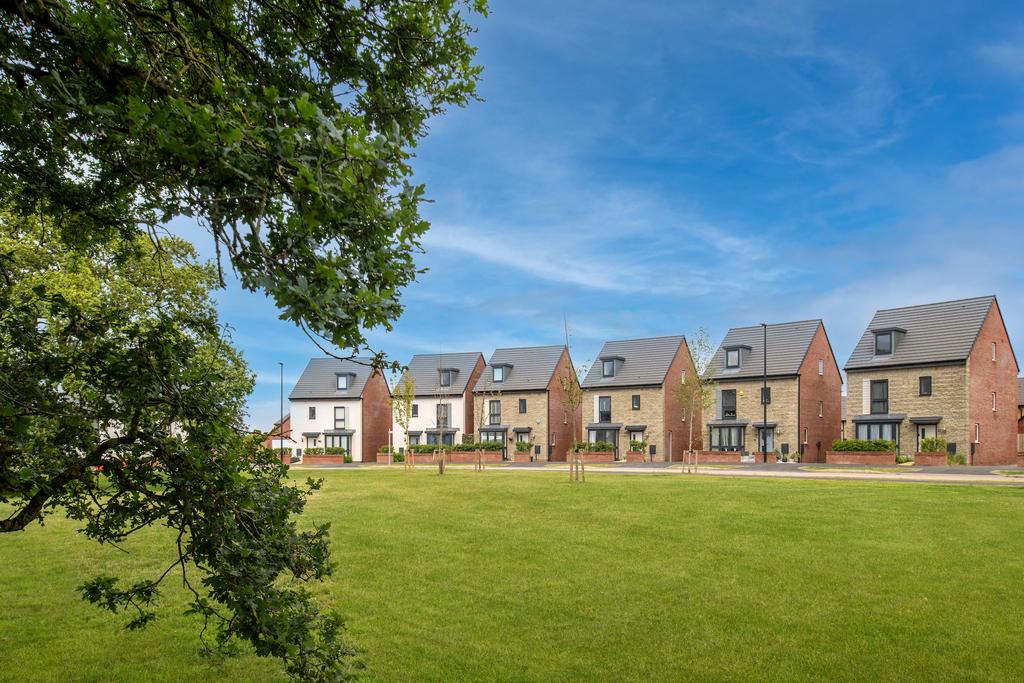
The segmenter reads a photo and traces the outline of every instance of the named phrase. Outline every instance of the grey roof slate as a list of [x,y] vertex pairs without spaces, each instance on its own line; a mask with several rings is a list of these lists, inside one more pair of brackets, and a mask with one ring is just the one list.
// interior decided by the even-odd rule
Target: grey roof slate
[[[465,390],[477,361],[484,359],[481,352],[459,352],[457,353],[429,354],[420,354],[413,356],[409,364],[407,373],[416,379],[415,390],[417,396],[435,396],[443,393],[450,396],[462,394]],[[453,377],[451,387],[441,387],[439,368],[459,370]]]
[[[760,325],[730,329],[716,352],[709,367],[713,369],[715,378],[723,380],[741,378],[761,377],[764,372],[764,333]],[[823,325],[820,319],[771,324],[767,325],[767,343],[768,347],[767,372],[769,376],[797,375],[817,330]],[[745,345],[750,348],[739,368],[725,369],[725,348]]]
[[[561,345],[495,349],[473,391],[496,391],[545,390],[554,373],[565,347]],[[497,364],[512,365],[511,369],[507,369],[504,381],[497,383],[493,383],[493,367]]]
[[[964,361],[968,358],[986,317],[996,298],[991,296],[880,310],[876,312],[843,369],[850,370],[905,365]],[[874,329],[901,328],[907,332],[897,343],[893,353],[882,356],[874,356]]]
[[[373,371],[368,358],[348,359],[324,358],[311,358],[292,391],[289,395],[289,399],[350,398],[360,398],[366,383]],[[338,390],[336,376],[340,373],[349,373],[355,376],[350,377],[348,390]]]
[[[681,335],[639,339],[611,341],[604,343],[597,360],[590,368],[582,384],[583,388],[593,388],[650,385],[661,385],[664,381],[670,366],[685,338]],[[623,359],[613,377],[603,377],[601,358],[618,357]]]

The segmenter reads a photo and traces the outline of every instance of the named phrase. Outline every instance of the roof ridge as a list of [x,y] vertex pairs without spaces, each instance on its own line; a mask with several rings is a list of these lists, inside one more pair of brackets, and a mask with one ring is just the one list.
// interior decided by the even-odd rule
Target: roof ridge
[[[789,321],[777,323],[767,323],[768,328],[786,325],[793,325],[807,323],[823,323],[823,318],[812,318],[803,320]],[[760,329],[763,324],[752,325],[739,327],[732,327],[728,329],[727,333],[736,330]]]
[[565,344],[553,344],[549,345],[529,346],[507,347],[495,348],[491,356],[499,351],[524,350],[558,348],[565,348]]
[[996,294],[990,294],[971,297],[919,304],[888,308],[884,308],[876,309],[876,313],[883,312],[905,310],[948,304],[959,303],[970,301],[978,301],[987,299],[996,300]]
[[626,342],[648,341],[664,339],[684,339],[686,338],[685,334],[677,334],[673,335],[663,335],[650,337],[646,337],[622,339],[613,339],[604,341],[603,344]]

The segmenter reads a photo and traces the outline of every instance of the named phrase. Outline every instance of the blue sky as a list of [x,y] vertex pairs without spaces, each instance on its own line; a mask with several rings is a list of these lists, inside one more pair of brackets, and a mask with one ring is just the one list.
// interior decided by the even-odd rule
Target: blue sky
[[[560,343],[567,315],[576,363],[590,362],[604,340],[689,332],[704,325],[716,344],[730,326],[823,317],[841,366],[876,308],[996,293],[1018,351],[1024,348],[1024,230],[1024,9],[1017,3],[947,2],[640,2],[492,0],[492,15],[478,24],[479,61],[485,66],[480,102],[436,120],[415,161],[417,180],[426,183],[430,200],[422,212],[433,224],[419,262],[431,270],[404,293],[406,311],[391,333],[369,331],[372,343],[405,363],[413,353],[478,350],[489,356],[495,347]],[[220,310],[258,378],[250,408],[252,425],[268,428],[278,413],[278,360],[285,363],[286,394],[316,348],[262,298],[231,287],[218,295]]]

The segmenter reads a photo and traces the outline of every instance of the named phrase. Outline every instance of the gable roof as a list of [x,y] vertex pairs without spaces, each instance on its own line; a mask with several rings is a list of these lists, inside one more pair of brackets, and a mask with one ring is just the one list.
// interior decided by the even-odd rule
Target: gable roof
[[[730,329],[717,350],[709,366],[713,370],[715,379],[727,379],[761,377],[764,373],[764,332],[761,325]],[[767,325],[767,375],[772,376],[797,375],[816,333],[823,324],[820,319],[771,324]],[[743,346],[750,350],[742,355],[739,368],[725,369],[726,348]]]
[[[473,391],[545,390],[554,374],[565,347],[561,345],[547,346],[495,349]],[[493,383],[493,369],[495,365],[510,365],[503,382]]]
[[[484,360],[481,352],[459,352],[457,353],[429,354],[417,354],[411,359],[406,374],[415,378],[415,391],[417,396],[435,396],[443,393],[447,395],[458,395],[464,392],[478,360]],[[452,378],[451,386],[441,387],[439,369],[452,369],[457,371]]]
[[[289,395],[289,399],[360,398],[366,383],[374,371],[369,358],[346,359],[328,358],[311,358],[292,391]],[[351,375],[347,390],[338,390],[336,374],[346,373]]]
[[[664,382],[670,366],[686,337],[679,335],[652,338],[611,341],[604,344],[596,362],[591,366],[582,384],[583,388],[590,388],[647,385],[660,385]],[[600,361],[611,356],[621,358],[622,362],[618,363],[613,377],[604,377]]]
[[[847,370],[894,366],[966,361],[985,320],[996,299],[994,295],[975,298],[880,310],[875,313],[844,367]],[[905,332],[896,342],[893,353],[882,356],[874,356],[874,331],[893,327]]]

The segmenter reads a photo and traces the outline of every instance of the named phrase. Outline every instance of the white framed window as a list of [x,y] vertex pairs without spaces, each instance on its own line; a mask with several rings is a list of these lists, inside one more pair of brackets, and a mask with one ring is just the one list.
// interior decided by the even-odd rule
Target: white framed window
[[493,368],[493,381],[497,383],[498,382],[503,382],[504,378],[504,372],[505,368],[502,366],[497,366]]
[[823,417],[823,401],[818,400],[818,416],[819,418]]
[[996,342],[991,342],[991,357],[992,361],[996,361],[997,359],[997,346]]
[[981,430],[980,423],[975,423],[975,440],[974,438],[975,443],[980,443],[980,438]]
[[818,363],[818,374],[819,376],[823,376],[824,372],[824,360],[819,358]]
[[337,390],[347,390],[349,386],[349,375],[345,374],[339,374],[336,376],[337,386]]
[[685,368],[681,372],[681,384],[686,384],[687,378],[687,372]]
[[335,407],[334,412],[334,429],[346,429],[346,411],[345,407]]
[[808,428],[804,428],[803,431],[803,438],[802,442],[806,445],[808,442],[808,435],[809,433]]
[[306,436],[305,440],[307,449],[312,448],[316,448],[318,439],[317,436]]
[[997,409],[997,393],[992,391],[991,396],[992,411],[996,411]]

